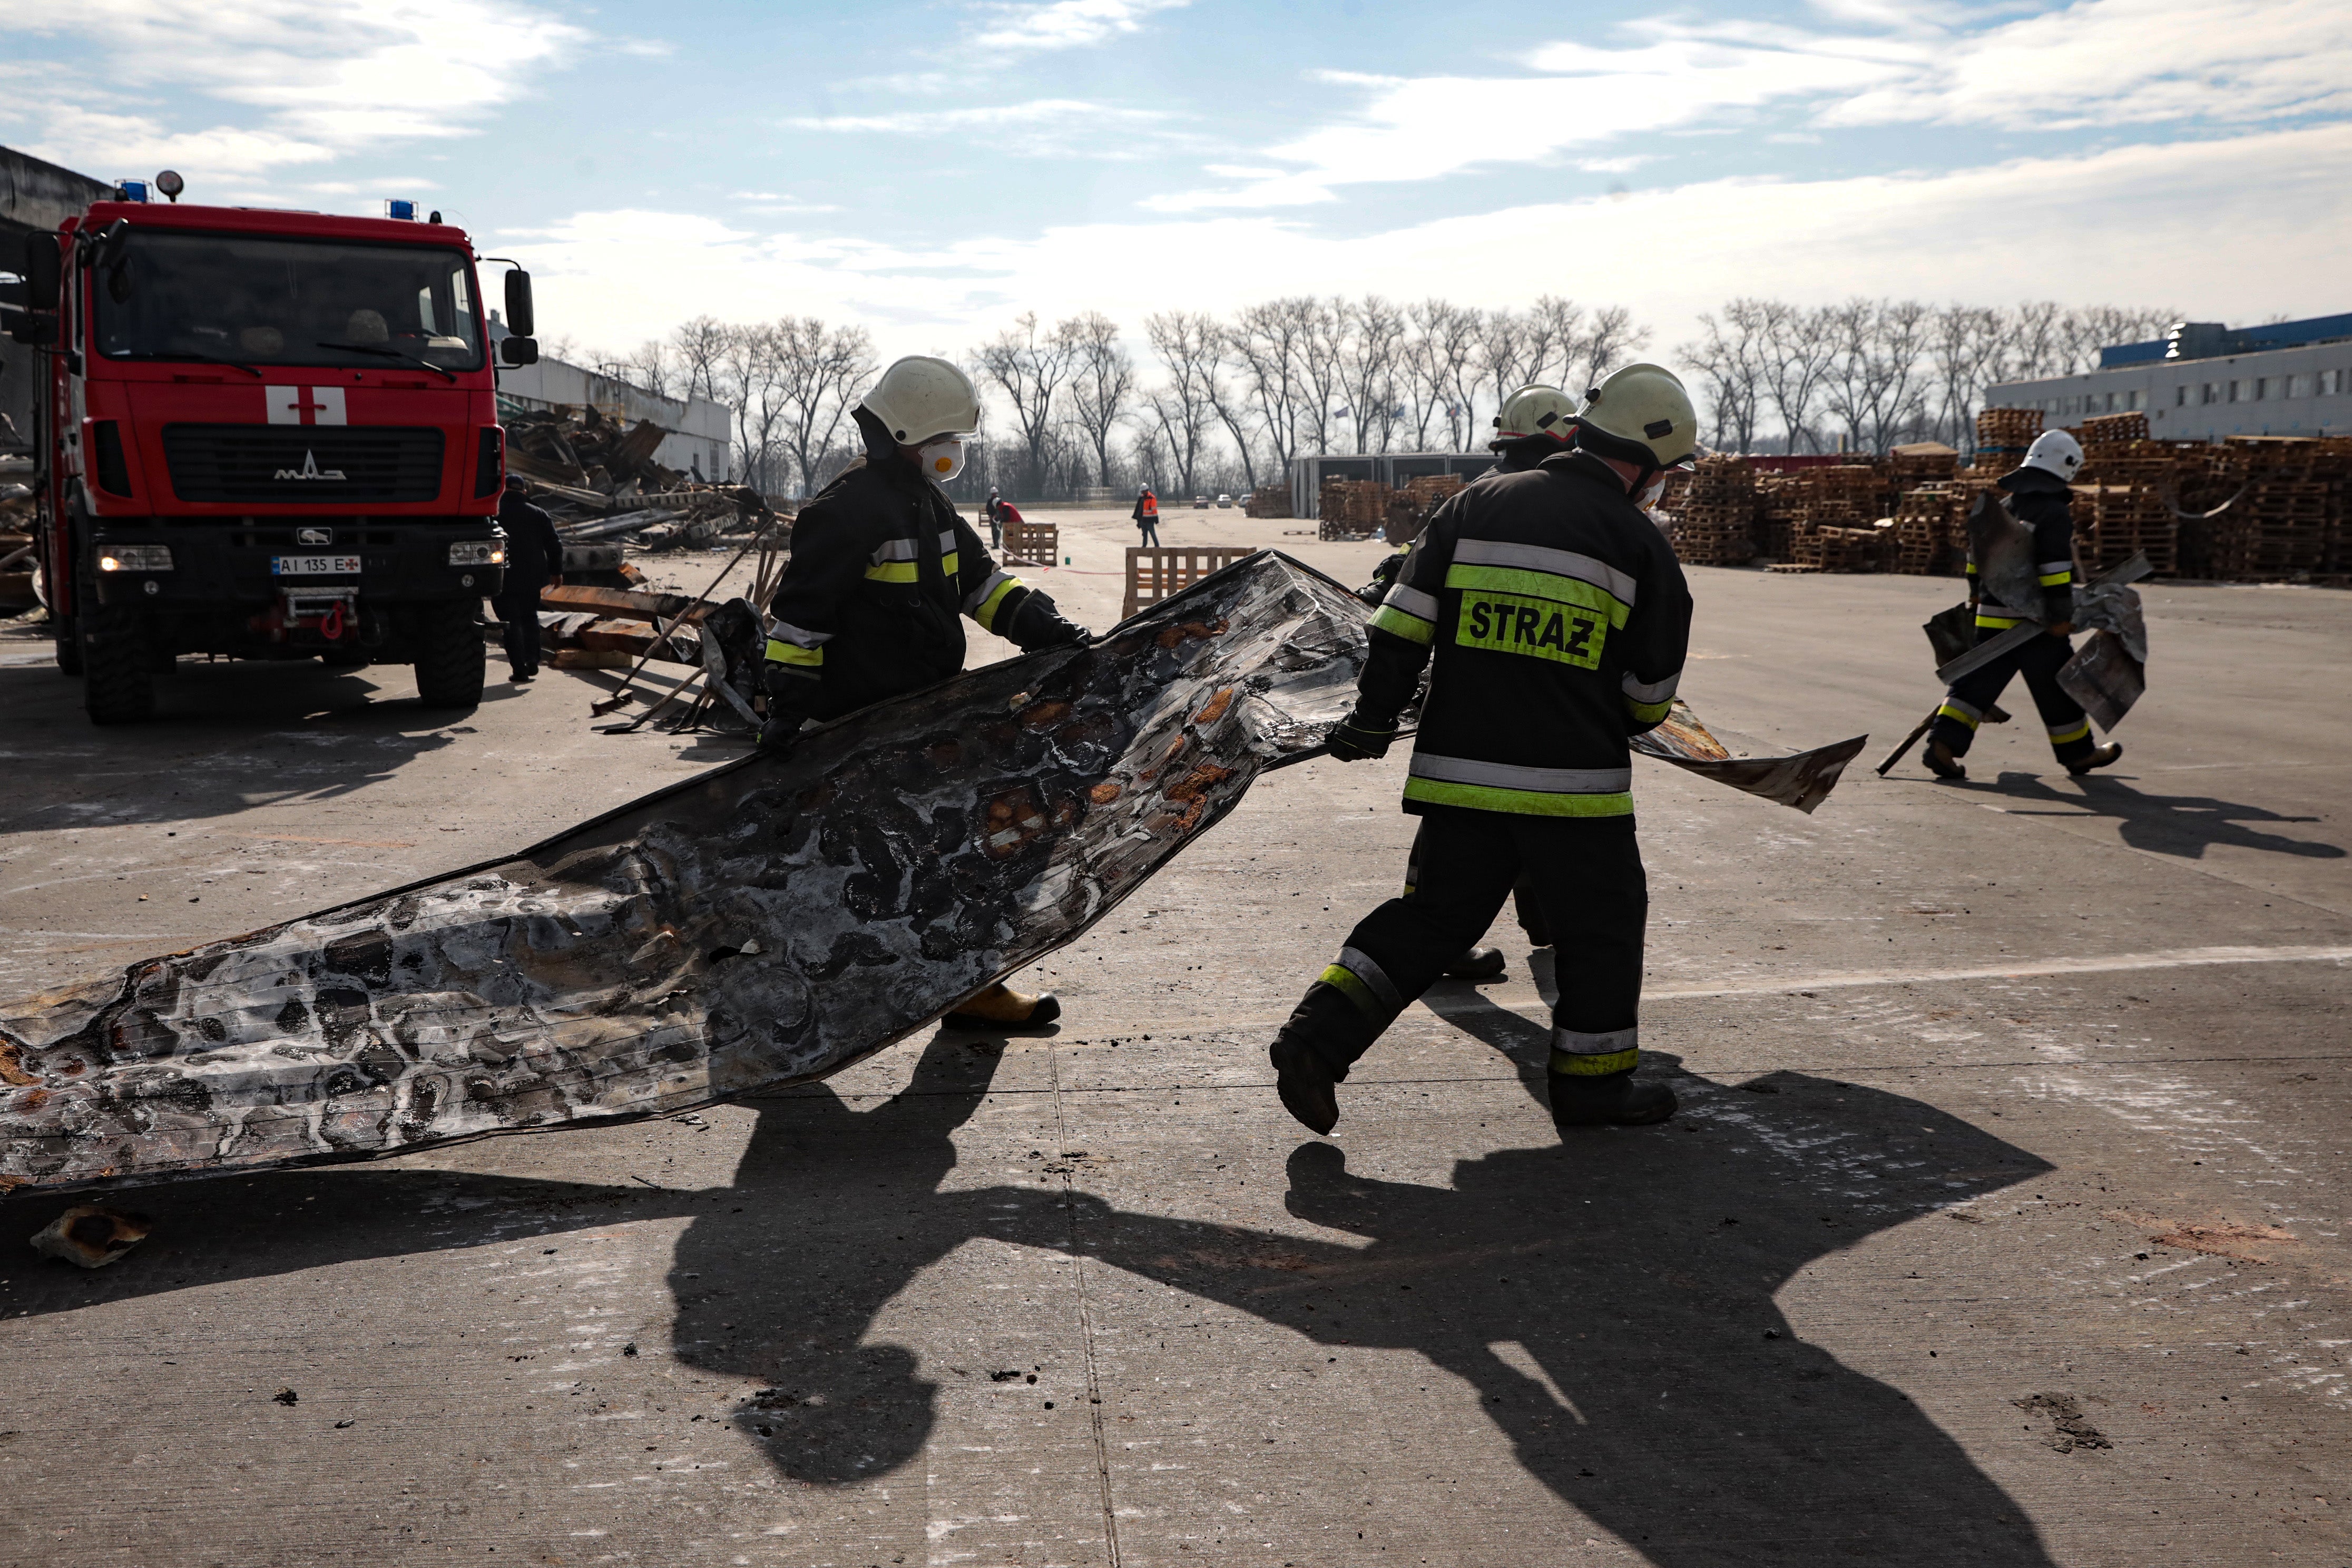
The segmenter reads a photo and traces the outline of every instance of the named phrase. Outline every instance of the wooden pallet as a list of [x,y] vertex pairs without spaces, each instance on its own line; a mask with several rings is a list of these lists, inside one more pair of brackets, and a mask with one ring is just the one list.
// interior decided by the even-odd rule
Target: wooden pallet
[[1255,552],[1250,546],[1197,546],[1193,547],[1128,547],[1126,551],[1126,592],[1122,618],[1132,616],[1144,608],[1191,586],[1216,572]]
[[1024,563],[1035,566],[1052,566],[1060,563],[1057,523],[1025,521],[1008,525],[1003,530],[1003,552],[1008,563]]

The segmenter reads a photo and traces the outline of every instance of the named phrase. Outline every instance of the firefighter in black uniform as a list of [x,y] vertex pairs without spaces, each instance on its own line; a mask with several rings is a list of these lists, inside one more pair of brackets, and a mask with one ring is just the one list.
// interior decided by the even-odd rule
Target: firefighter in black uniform
[[1685,658],[1692,602],[1672,548],[1643,511],[1669,469],[1694,460],[1696,420],[1686,391],[1668,371],[1641,363],[1617,372],[1591,395],[1567,448],[1528,471],[1481,479],[1438,508],[1375,616],[1356,710],[1331,731],[1332,755],[1347,761],[1384,755],[1425,663],[1435,661],[1404,792],[1404,809],[1423,816],[1420,873],[1411,892],[1371,911],[1308,991],[1270,1048],[1283,1104],[1313,1131],[1328,1132],[1339,1118],[1335,1087],[1374,1040],[1486,928],[1522,868],[1528,869],[1558,950],[1549,1090],[1559,1127],[1661,1122],[1676,1108],[1670,1089],[1635,1082],[1646,883],[1635,837],[1628,740],[1667,716]]
[[[1082,643],[1088,634],[1060,616],[1050,598],[1002,571],[940,489],[961,470],[964,437],[979,426],[979,396],[965,374],[945,360],[915,355],[892,363],[854,413],[866,453],[799,511],[791,556],[771,604],[765,658],[770,711],[760,741],[763,751],[788,754],[803,722],[826,720],[949,678],[962,668],[966,652],[961,616],[1028,650]],[[1000,984],[964,1002],[948,1021],[964,1026],[1040,1026],[1059,1016],[1055,997],[1015,993]]]
[[530,500],[529,485],[520,476],[508,476],[497,515],[506,535],[504,576],[500,591],[491,603],[504,626],[502,645],[510,665],[511,678],[517,685],[533,680],[539,669],[541,641],[537,615],[541,588],[562,584],[562,546],[549,513]]
[[[2032,530],[2044,634],[1956,681],[1938,710],[1924,759],[1930,771],[1948,781],[1966,778],[1962,763],[1986,710],[1993,706],[2013,676],[2023,673],[2058,762],[2076,776],[2112,764],[2123,754],[2119,742],[2094,745],[2085,711],[2058,683],[2057,676],[2072,656],[2074,591],[2078,576],[2074,559],[2070,484],[2084,458],[2074,437],[2063,430],[2045,432],[2034,441],[2021,467],[2000,479],[2012,512]],[[2004,604],[1982,585],[1973,552],[1967,563],[1970,606],[1976,611],[1977,640],[1985,641],[2029,618],[2029,605]]]

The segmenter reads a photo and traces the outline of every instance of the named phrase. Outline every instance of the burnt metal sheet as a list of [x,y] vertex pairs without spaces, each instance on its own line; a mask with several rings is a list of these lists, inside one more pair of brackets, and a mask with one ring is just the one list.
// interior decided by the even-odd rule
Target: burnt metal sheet
[[2095,630],[2089,638],[2055,677],[2060,687],[2079,703],[2102,732],[2111,733],[2145,690],[2144,666],[2132,654],[2123,636],[2103,628]]
[[1845,766],[1867,742],[1867,734],[1798,753],[1772,756],[1737,756],[1702,724],[1686,704],[1677,699],[1665,721],[1632,741],[1632,749],[1717,783],[1810,814],[1832,793]]
[[[661,1114],[825,1077],[922,1027],[978,989],[1068,942],[1234,807],[1260,772],[1314,750],[1353,703],[1369,610],[1337,582],[1265,551],[1152,607],[1089,647],[1015,658],[811,731],[790,761],[751,756],[632,804],[517,854],[0,1007],[0,1189],[53,1190],[386,1155],[462,1140]],[[1835,780],[1815,758],[1736,760],[1692,721],[1643,749],[1738,786],[1800,804]]]

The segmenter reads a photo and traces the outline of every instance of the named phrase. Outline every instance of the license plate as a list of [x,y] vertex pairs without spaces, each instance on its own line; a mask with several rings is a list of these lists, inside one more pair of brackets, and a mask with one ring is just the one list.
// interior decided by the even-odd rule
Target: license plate
[[272,574],[280,576],[318,576],[356,574],[362,571],[362,559],[355,555],[322,555],[275,556],[272,560]]

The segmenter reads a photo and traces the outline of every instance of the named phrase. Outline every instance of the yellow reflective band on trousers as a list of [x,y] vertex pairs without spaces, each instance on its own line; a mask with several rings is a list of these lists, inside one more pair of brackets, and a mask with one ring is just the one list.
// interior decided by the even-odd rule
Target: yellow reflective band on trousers
[[1373,614],[1370,623],[1371,627],[1385,631],[1420,645],[1429,645],[1433,640],[1435,628],[1432,622],[1389,605],[1383,605]]
[[1023,584],[1020,579],[1007,576],[971,612],[972,618],[985,630],[994,632],[993,621],[1006,595]]
[[1977,616],[1975,625],[1981,629],[2004,630],[2014,626],[2023,620],[2023,616],[2004,616],[1980,613]]
[[824,656],[823,647],[803,647],[772,637],[766,642],[765,657],[768,662],[785,665],[813,668],[823,666]]
[[1631,793],[1572,794],[1531,791],[1416,777],[1408,777],[1402,796],[1409,801],[1525,815],[1585,817],[1633,815],[1633,804]]
[[895,584],[915,584],[918,580],[919,567],[917,563],[893,561],[867,565],[863,575],[868,580]]
[[1580,1076],[1603,1076],[1631,1069],[1637,1066],[1640,1052],[1637,1047],[1604,1054],[1585,1054],[1572,1053],[1554,1048],[1549,1057],[1549,1070],[1565,1075]]
[[1937,709],[1937,716],[1951,719],[1963,724],[1972,731],[1979,728],[1981,716],[1979,712],[1965,706],[1948,701]]
[[2049,740],[2053,746],[2059,746],[2087,738],[2090,732],[2090,726],[2087,719],[2064,727],[2046,727]]
[[2045,588],[2068,584],[2072,580],[2072,573],[2070,569],[2042,574],[2038,579],[2039,585]]

